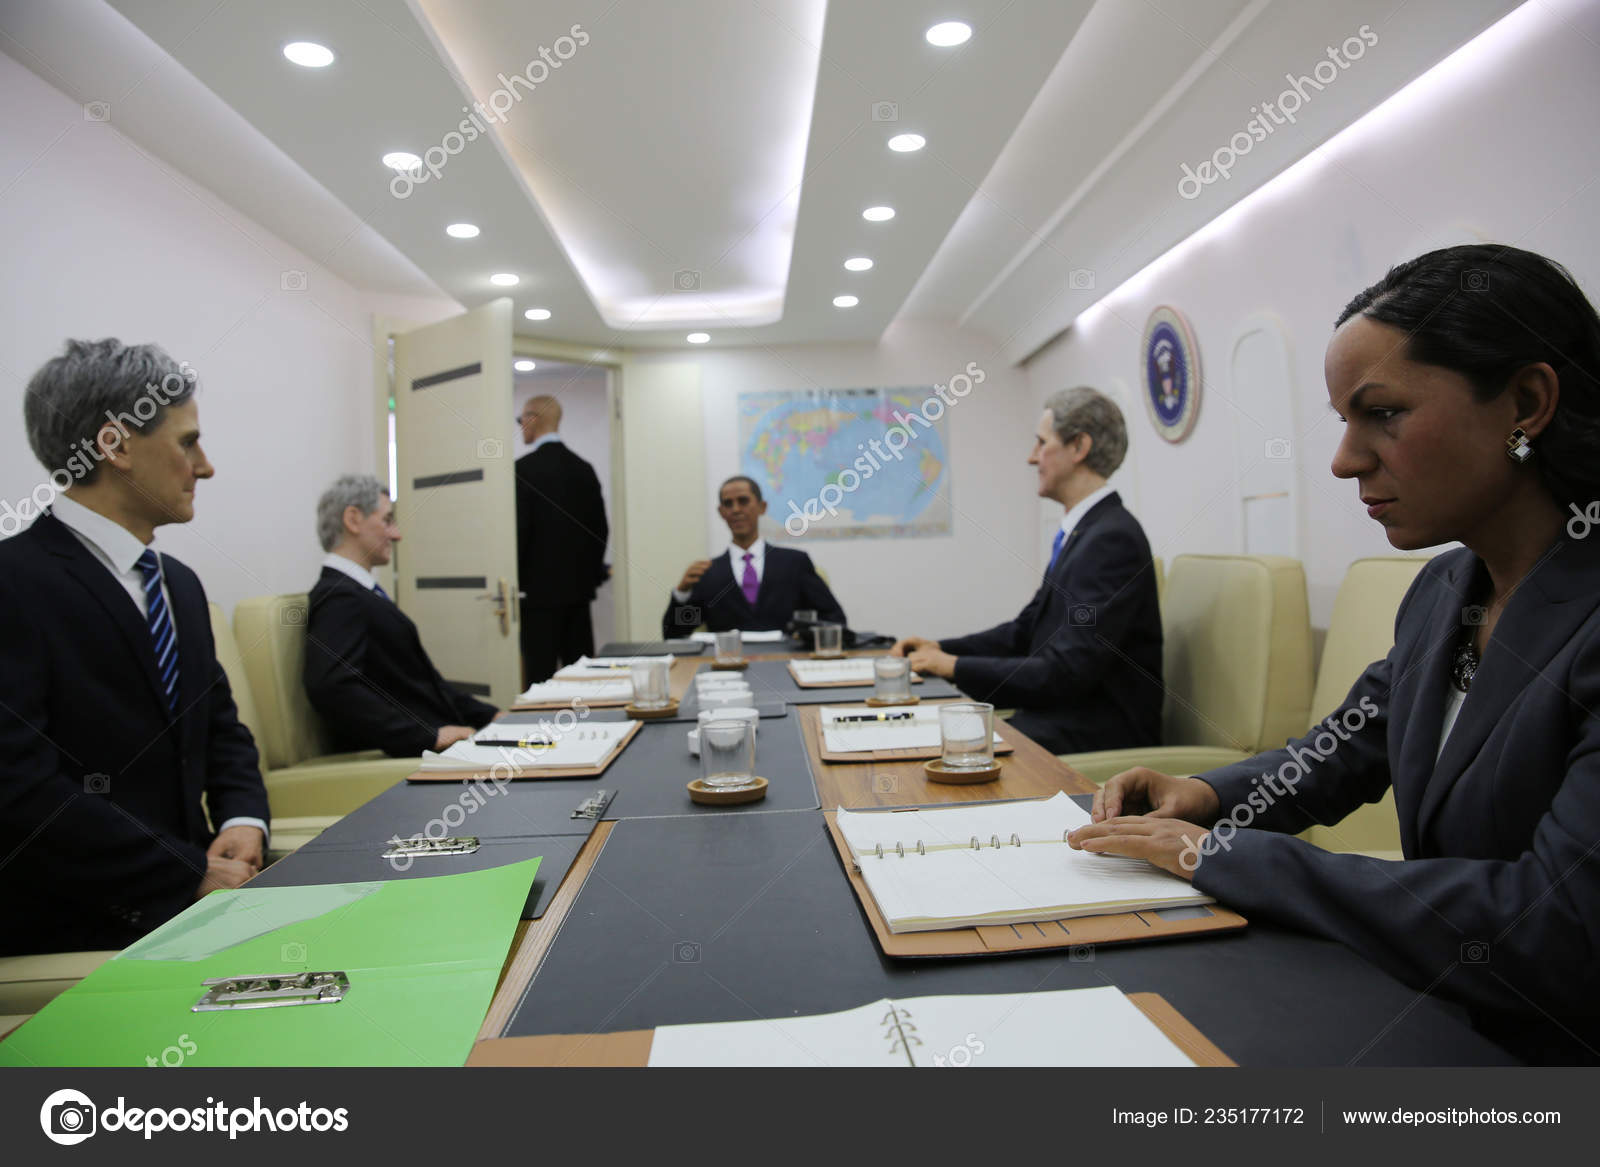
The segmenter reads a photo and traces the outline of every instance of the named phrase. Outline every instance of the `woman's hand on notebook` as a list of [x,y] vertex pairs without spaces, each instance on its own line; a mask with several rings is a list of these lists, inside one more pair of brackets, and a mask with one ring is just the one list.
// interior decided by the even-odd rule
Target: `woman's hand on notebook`
[[1097,823],[1125,815],[1147,815],[1154,818],[1172,818],[1205,825],[1214,823],[1220,811],[1220,802],[1214,789],[1201,779],[1168,775],[1145,767],[1137,767],[1113,776],[1095,795],[1090,818]]
[[1164,870],[1185,880],[1191,880],[1209,830],[1179,819],[1147,816],[1122,816],[1082,827],[1068,834],[1068,842],[1073,848],[1093,853],[1126,856],[1147,861]]

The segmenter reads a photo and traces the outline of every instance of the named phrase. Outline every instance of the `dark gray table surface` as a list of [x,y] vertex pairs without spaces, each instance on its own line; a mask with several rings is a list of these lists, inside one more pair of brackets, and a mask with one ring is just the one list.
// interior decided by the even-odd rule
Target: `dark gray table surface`
[[606,1032],[663,1025],[829,1013],[888,997],[1041,991],[1102,985],[1159,993],[1234,1060],[1243,1066],[1514,1065],[1510,1056],[1474,1032],[1458,1010],[1410,990],[1340,945],[1261,924],[1225,937],[1005,956],[906,960],[882,956],[825,829],[821,813],[746,816],[735,822],[698,817],[625,821],[617,825],[543,964],[517,1006],[505,1034]]

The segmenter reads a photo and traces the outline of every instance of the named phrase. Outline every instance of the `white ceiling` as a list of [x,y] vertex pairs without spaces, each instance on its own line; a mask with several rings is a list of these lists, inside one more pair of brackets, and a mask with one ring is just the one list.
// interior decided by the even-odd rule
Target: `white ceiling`
[[[689,327],[704,328],[717,344],[871,341],[898,315],[952,321],[992,336],[1015,361],[1037,350],[1093,301],[1515,7],[1513,0],[1182,0],[751,0],[274,0],[273,4],[184,0],[43,0],[0,5],[0,47],[79,100],[111,100],[113,124],[147,149],[357,286],[412,295],[437,288],[468,307],[510,294],[522,335],[614,346],[680,346]],[[1179,166],[1207,158],[1285,86],[1285,72],[1305,73],[1365,24],[1378,42],[1220,181],[1191,200],[1176,195]],[[449,140],[471,101],[504,102],[502,80],[538,61],[549,50],[496,126],[471,143]],[[381,154],[440,146],[438,171],[396,199]],[[301,70],[280,55],[288,40],[318,40],[339,55],[326,70]],[[976,33],[962,48],[934,49],[921,36],[931,23],[964,18]],[[920,153],[891,153],[886,138],[909,129],[928,138]],[[890,223],[865,223],[860,210],[884,202],[898,209]],[[443,226],[461,220],[481,226],[478,239],[448,239]],[[843,259],[872,256],[871,272],[846,273]],[[494,271],[520,275],[509,292],[488,283]],[[535,305],[553,313],[541,324],[520,317]],[[852,310],[831,306],[841,292],[861,297]]]

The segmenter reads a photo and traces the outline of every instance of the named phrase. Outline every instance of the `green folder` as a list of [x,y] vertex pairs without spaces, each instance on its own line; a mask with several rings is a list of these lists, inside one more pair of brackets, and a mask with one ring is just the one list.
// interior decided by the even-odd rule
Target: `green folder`
[[[536,858],[475,872],[402,880],[307,887],[242,889],[212,893],[110,961],[56,999],[0,1044],[0,1066],[415,1066],[464,1064],[485,1015],[540,860]],[[337,1002],[194,1012],[210,978],[264,976],[307,972],[341,972],[348,976],[349,990]]]

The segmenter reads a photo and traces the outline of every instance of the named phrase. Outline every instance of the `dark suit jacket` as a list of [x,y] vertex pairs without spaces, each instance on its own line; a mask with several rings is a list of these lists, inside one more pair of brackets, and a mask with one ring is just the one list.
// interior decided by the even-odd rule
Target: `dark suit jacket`
[[1162,630],[1151,551],[1142,528],[1113,492],[1085,513],[1030,602],[1015,620],[973,635],[941,641],[941,649],[957,656],[954,684],[975,699],[1017,708],[1012,723],[1053,753],[1153,745],[1159,742],[1162,699]]
[[238,720],[228,681],[216,658],[205,594],[195,574],[171,556],[161,556],[179,650],[179,713],[169,712],[146,622],[121,584],[64,525],[48,512],[17,536],[0,543],[0,857],[0,955],[124,947],[191,904],[206,869],[213,826],[234,817],[270,818],[253,738]]
[[604,555],[609,531],[599,482],[591,464],[557,440],[521,457],[515,462],[519,578],[524,606],[532,608],[565,607],[589,603],[605,578]]
[[381,749],[392,756],[416,756],[434,747],[440,726],[456,724],[480,728],[493,718],[498,709],[458,690],[443,679],[423,649],[416,626],[394,602],[368,589],[340,571],[325,567],[310,594],[303,676],[310,702],[326,721],[337,750]]
[[703,622],[711,631],[742,630],[777,630],[786,627],[796,610],[815,609],[820,621],[847,624],[845,614],[829,588],[817,572],[807,552],[776,546],[769,541],[766,545],[760,586],[754,607],[746,600],[739,581],[744,565],[736,575],[730,563],[730,553],[726,551],[712,560],[710,567],[693,588],[685,604],[670,601],[662,621],[663,638],[683,637]]
[[[1282,749],[1204,775],[1242,829],[1200,862],[1193,883],[1232,907],[1342,941],[1408,985],[1466,1005],[1480,1029],[1523,1057],[1540,1062],[1600,1061],[1600,674],[1600,538],[1559,541],[1513,594],[1496,628],[1446,746],[1437,761],[1452,652],[1463,629],[1464,607],[1485,602],[1487,577],[1477,556],[1463,549],[1440,556],[1423,569],[1398,611],[1395,648],[1365,671],[1333,718],[1341,733],[1320,730]],[[1315,822],[1333,825],[1363,802],[1377,801],[1392,783],[1406,863],[1326,852],[1287,835]],[[1253,781],[1291,764],[1305,775],[1270,804]]]

